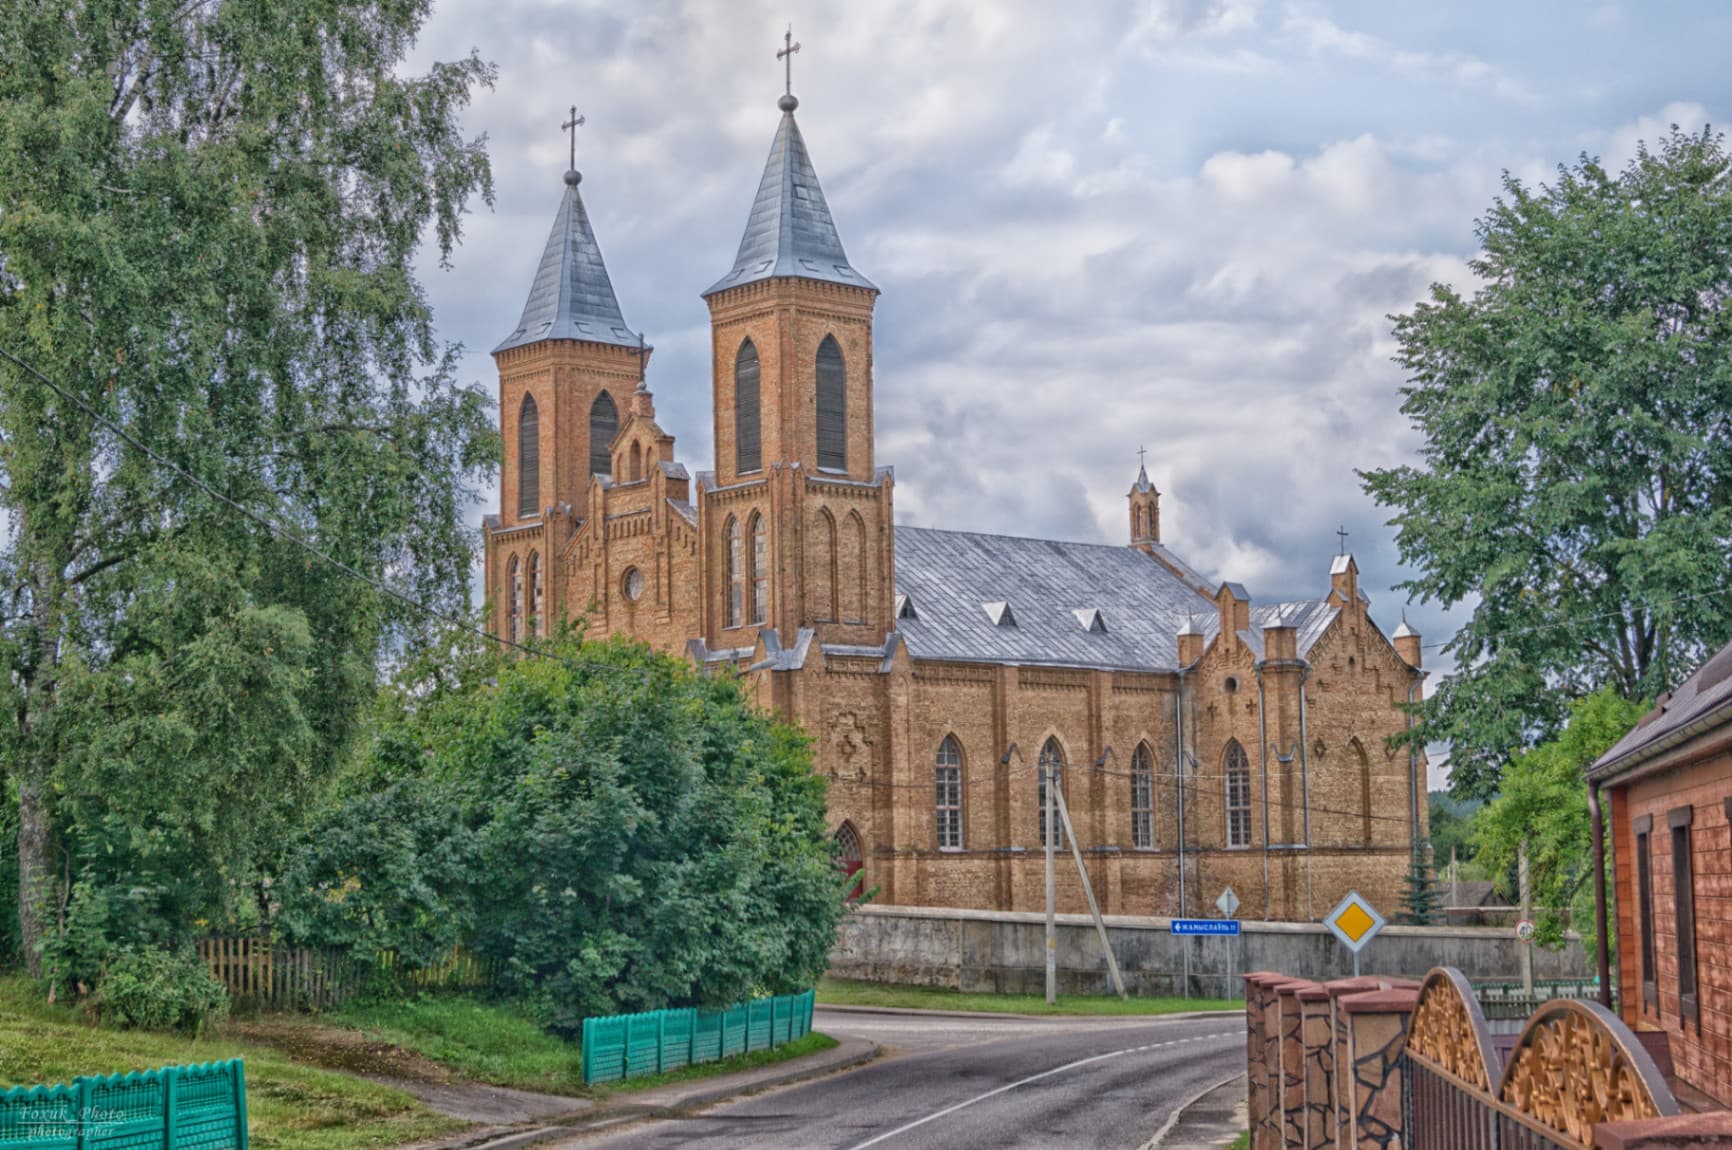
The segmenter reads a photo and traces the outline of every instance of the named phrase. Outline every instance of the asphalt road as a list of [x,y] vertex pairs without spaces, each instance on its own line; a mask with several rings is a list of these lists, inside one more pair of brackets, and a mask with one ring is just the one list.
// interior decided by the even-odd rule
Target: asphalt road
[[583,1150],[658,1150],[732,1147],[858,1150],[965,1150],[969,1148],[1138,1148],[1180,1104],[1244,1067],[1244,1020],[1238,1013],[1190,1020],[962,1018],[830,1012],[819,1009],[813,1027],[834,1036],[861,1035],[886,1047],[886,1056],[860,1069],[717,1106],[689,1117],[653,1120],[581,1139]]

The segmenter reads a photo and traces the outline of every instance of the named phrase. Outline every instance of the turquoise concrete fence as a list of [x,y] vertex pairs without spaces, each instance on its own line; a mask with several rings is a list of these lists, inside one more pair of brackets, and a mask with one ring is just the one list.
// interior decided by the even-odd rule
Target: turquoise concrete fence
[[76,1078],[71,1085],[16,1087],[0,1092],[0,1147],[4,1150],[247,1150],[248,1140],[243,1063],[238,1059],[223,1062],[173,1067],[113,1076]]
[[815,996],[813,990],[800,994],[754,1000],[722,1011],[704,1012],[691,1008],[585,1019],[582,1034],[582,1065],[586,1084],[657,1074],[742,1053],[774,1048],[810,1034]]

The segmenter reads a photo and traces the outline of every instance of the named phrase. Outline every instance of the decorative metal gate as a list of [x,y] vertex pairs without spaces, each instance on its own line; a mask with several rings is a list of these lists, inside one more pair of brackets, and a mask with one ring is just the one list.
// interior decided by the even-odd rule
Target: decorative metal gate
[[1654,1062],[1626,1025],[1597,1003],[1555,999],[1530,1015],[1505,1065],[1497,1056],[1479,1003],[1466,979],[1453,968],[1436,968],[1427,976],[1415,1005],[1404,1051],[1403,1112],[1409,1150],[1579,1150],[1592,1146],[1593,1124],[1678,1114],[1679,1107]]

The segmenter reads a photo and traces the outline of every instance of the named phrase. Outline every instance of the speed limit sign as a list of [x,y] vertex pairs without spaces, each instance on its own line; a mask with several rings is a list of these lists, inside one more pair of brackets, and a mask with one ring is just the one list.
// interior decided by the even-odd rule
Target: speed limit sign
[[1532,944],[1535,934],[1535,923],[1531,920],[1523,919],[1517,923],[1515,930],[1515,937],[1524,944]]

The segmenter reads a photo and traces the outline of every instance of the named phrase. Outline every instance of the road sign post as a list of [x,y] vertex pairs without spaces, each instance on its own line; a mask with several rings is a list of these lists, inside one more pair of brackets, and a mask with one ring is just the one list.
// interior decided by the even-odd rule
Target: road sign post
[[[1240,905],[1240,901],[1233,888],[1229,885],[1217,899],[1215,904],[1225,919],[1233,919]],[[1236,998],[1234,991],[1237,943],[1227,942],[1227,975],[1223,997],[1229,999]]]
[[1386,924],[1382,915],[1356,891],[1352,891],[1324,918],[1324,923],[1349,950],[1353,957],[1353,972],[1356,977],[1360,974],[1360,953]]

